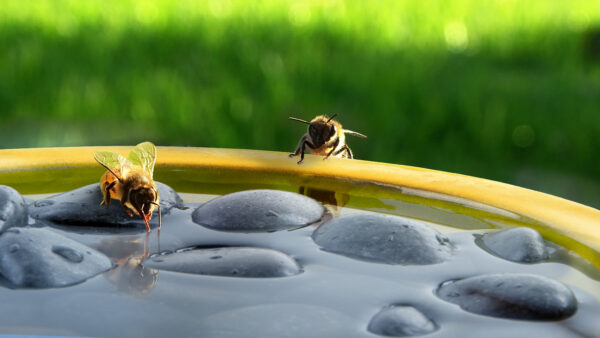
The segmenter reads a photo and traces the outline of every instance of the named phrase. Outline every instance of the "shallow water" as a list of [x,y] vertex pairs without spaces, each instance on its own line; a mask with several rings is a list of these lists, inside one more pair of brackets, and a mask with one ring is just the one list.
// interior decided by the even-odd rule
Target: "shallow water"
[[[426,221],[427,225],[447,235],[456,248],[446,262],[427,265],[392,265],[355,259],[321,250],[311,237],[315,228],[310,226],[294,230],[265,233],[243,233],[216,231],[194,223],[191,214],[197,207],[219,195],[181,194],[187,208],[173,210],[164,217],[161,232],[155,229],[148,235],[143,228],[120,228],[61,225],[50,225],[51,230],[103,252],[119,266],[72,287],[49,289],[18,289],[0,288],[0,329],[2,333],[120,337],[144,336],[149,337],[184,336],[223,337],[257,336],[280,337],[373,337],[367,328],[371,319],[385,307],[395,304],[412,305],[434,321],[438,328],[430,337],[471,337],[542,336],[547,337],[600,336],[600,286],[598,270],[574,253],[557,245],[551,245],[552,257],[547,263],[521,264],[496,257],[480,247],[475,237],[496,227],[528,224],[527,220],[512,214],[454,200],[428,200],[429,196],[401,199],[379,199],[349,196],[344,206],[329,206],[329,218],[361,212],[383,212]],[[572,317],[560,321],[528,321],[503,319],[470,313],[436,296],[436,290],[442,282],[490,273],[527,273],[545,276],[564,283],[571,289],[578,301],[578,310]],[[193,248],[209,248],[238,246],[274,249],[290,256],[300,265],[301,274],[276,278],[242,278],[199,275],[147,268],[142,265],[144,259],[152,260],[179,250]],[[34,200],[44,196],[30,195]]]

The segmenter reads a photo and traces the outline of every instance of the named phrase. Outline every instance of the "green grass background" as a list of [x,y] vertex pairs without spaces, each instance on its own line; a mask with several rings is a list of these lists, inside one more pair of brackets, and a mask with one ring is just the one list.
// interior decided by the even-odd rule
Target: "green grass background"
[[419,1],[285,1],[281,0],[247,1],[121,1],[41,1],[3,0],[0,9],[0,148],[133,144],[146,140],[165,145],[241,148],[292,151],[307,127],[287,119],[289,115],[309,119],[318,114],[335,114],[345,127],[368,135],[369,139],[348,138],[356,158],[425,167],[498,180],[545,191],[600,208],[600,52],[600,2],[587,0]]

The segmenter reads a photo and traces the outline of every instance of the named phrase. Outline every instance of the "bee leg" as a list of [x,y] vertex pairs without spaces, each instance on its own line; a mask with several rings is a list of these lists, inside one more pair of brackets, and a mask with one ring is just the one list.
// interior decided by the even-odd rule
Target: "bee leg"
[[289,154],[289,158],[299,155],[302,150],[303,146],[303,144],[306,140],[306,136],[305,136],[303,137],[302,137],[294,153]]
[[340,148],[340,142],[339,137],[335,137],[335,140],[331,150],[329,151],[323,159],[324,160],[328,158],[333,154],[336,156],[347,146],[344,143]]
[[305,147],[307,144],[310,148],[314,149],[314,146],[309,142],[307,141],[303,142],[303,143],[301,148],[300,159],[297,163],[297,164],[301,164],[303,162],[304,156]]
[[350,148],[346,145],[344,147],[347,152],[347,158],[349,159],[353,159],[353,154]]
[[304,158],[304,155],[305,147],[308,143],[308,141],[306,141],[302,143],[300,155],[300,159],[297,163],[298,165],[302,163]]
[[342,158],[353,159],[353,155],[351,149],[346,145],[345,145],[338,150],[333,154],[336,156],[339,154],[343,155],[342,156]]
[[112,189],[115,185],[117,182],[118,181],[113,181],[105,187],[105,191],[103,195],[103,199],[100,205],[106,205],[108,209],[109,208],[111,199],[110,189]]
[[314,145],[308,141],[308,136],[304,135],[301,139],[294,153],[290,154],[289,153],[289,157],[293,157],[299,155],[301,156],[300,160],[296,164],[301,164],[304,158],[304,154],[305,148],[307,145],[311,148],[314,149]]
[[[138,212],[138,210],[135,210],[133,204],[132,205],[130,201],[129,204],[127,200],[129,198],[129,194],[123,194],[120,201],[121,201],[121,204],[129,216],[132,217],[134,216],[134,212]],[[128,204],[130,205],[128,208]]]
[[326,156],[324,156],[323,160],[325,160],[331,156],[334,152],[337,149],[333,148],[332,150],[328,152]]

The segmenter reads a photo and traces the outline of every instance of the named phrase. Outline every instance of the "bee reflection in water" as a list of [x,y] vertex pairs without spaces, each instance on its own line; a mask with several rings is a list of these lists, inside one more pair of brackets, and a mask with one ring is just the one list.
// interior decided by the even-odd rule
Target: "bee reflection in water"
[[141,263],[148,257],[149,251],[149,237],[150,233],[146,233],[144,237],[138,236],[124,236],[112,237],[103,241],[99,244],[97,249],[107,255],[118,266],[102,274],[107,281],[119,291],[140,296],[148,294],[155,286],[158,280],[158,270],[144,267]]
[[344,206],[349,202],[350,197],[348,194],[327,190],[307,187],[305,186],[299,186],[299,194],[305,195],[314,199],[322,203],[326,209],[326,211],[323,217],[317,226],[331,219],[331,218],[339,216],[342,208]]

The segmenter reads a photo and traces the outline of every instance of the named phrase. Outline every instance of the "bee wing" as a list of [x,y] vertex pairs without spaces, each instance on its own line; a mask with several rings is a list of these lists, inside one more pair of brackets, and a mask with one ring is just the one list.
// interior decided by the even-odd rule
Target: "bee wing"
[[119,154],[113,152],[107,151],[98,151],[94,153],[94,157],[97,162],[111,172],[117,179],[121,180],[121,177],[116,174],[113,169],[119,168],[125,165],[129,161]]
[[129,153],[128,160],[134,164],[142,168],[150,174],[150,177],[153,177],[153,172],[156,160],[156,149],[153,143],[149,142],[144,142],[139,144]]
[[367,138],[367,136],[357,132],[350,130],[345,129],[342,131],[346,134],[363,138]]

